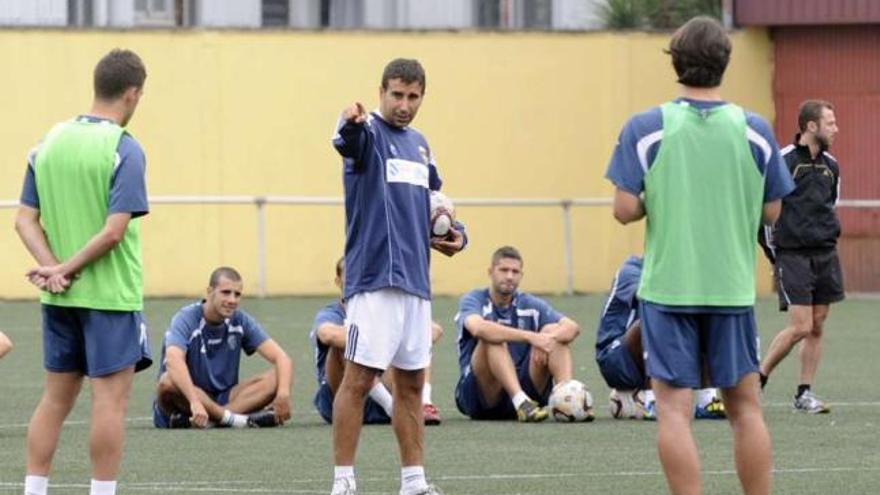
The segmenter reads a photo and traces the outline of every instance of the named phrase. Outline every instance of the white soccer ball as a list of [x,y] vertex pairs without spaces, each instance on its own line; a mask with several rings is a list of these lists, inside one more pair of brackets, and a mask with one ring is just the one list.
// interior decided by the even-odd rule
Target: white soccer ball
[[438,191],[430,191],[430,219],[431,235],[434,237],[446,237],[451,229],[454,222],[454,206],[451,200],[444,194]]
[[643,417],[644,413],[644,392],[640,390],[619,390],[612,389],[609,398],[609,409],[612,417],[619,419],[638,419]]
[[569,380],[558,384],[554,387],[549,399],[549,406],[554,419],[561,422],[574,422],[591,421],[594,419],[593,408],[593,400],[591,394],[582,382],[575,380]]

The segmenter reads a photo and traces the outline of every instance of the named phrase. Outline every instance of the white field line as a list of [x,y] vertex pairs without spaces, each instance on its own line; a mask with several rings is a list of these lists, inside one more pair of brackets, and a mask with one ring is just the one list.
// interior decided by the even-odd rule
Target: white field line
[[[330,483],[329,477],[317,479],[303,479],[272,483],[276,485],[291,484],[319,484],[323,488],[314,490],[269,487],[258,481],[246,481],[242,480],[226,481],[168,481],[120,483],[119,488],[126,491],[166,491],[170,489],[186,490],[193,492],[256,493],[270,494],[281,493],[293,493],[312,494],[327,493],[324,487]],[[575,473],[545,473],[450,475],[431,476],[432,480],[442,481],[497,480],[543,479],[562,478],[607,478],[662,477],[664,472],[657,470],[647,471],[587,472]],[[778,468],[772,471],[778,475],[801,474],[819,474],[857,472],[880,472],[880,467],[871,467],[844,466],[834,467]],[[51,488],[61,489],[88,488],[88,483],[68,483],[66,484],[50,484]],[[706,470],[701,473],[706,476],[733,476],[737,473],[733,470]],[[24,483],[0,482],[0,491],[8,491],[21,490]],[[363,478],[363,482],[397,482],[396,478]],[[377,495],[382,492],[369,492]]]

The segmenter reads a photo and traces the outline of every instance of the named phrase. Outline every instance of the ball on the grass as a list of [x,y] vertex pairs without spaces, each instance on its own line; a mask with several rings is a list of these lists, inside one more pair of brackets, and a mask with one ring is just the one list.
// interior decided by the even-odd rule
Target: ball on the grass
[[594,419],[593,410],[593,400],[591,394],[583,383],[577,380],[569,380],[558,384],[554,387],[549,399],[549,405],[552,414],[555,420],[563,422],[574,422],[591,421]]
[[609,409],[612,417],[619,419],[637,419],[643,416],[644,412],[644,393],[640,390],[619,390],[612,389],[609,398]]

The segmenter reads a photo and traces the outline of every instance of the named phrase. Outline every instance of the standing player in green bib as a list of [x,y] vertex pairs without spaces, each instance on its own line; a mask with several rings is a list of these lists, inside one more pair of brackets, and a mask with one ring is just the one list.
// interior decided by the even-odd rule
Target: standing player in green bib
[[669,49],[683,97],[633,116],[624,127],[606,175],[615,184],[614,215],[623,224],[646,218],[644,269],[638,290],[646,371],[655,392],[658,424],[658,450],[670,491],[678,495],[702,494],[699,455],[691,434],[692,389],[700,388],[704,374],[710,386],[720,388],[734,437],[736,468],[744,493],[754,495],[770,493],[771,445],[759,402],[757,333],[754,319],[756,232],[761,221],[769,225],[778,217],[782,198],[794,189],[767,121],[721,99],[719,87],[731,53],[731,43],[721,24],[709,17],[696,17],[680,28],[672,37]]
[[54,126],[30,156],[15,227],[26,248],[40,265],[27,273],[29,280],[41,290],[45,378],[45,392],[32,417],[28,429],[25,495],[47,495],[48,476],[64,420],[75,404],[85,375],[90,379],[92,397],[90,450],[92,465],[91,495],[114,495],[122,453],[125,411],[134,373],[152,364],[143,315],[142,272],[139,218],[148,212],[144,173],[146,160],[139,144],[123,129],[134,113],[142,93],[147,72],[140,58],[130,50],[114,50],[103,57],[94,69],[94,101],[89,113]]

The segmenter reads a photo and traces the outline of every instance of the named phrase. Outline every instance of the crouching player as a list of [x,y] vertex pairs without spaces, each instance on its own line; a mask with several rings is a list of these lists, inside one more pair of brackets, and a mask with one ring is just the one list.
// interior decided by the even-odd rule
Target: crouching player
[[[159,428],[179,428],[217,426],[242,427],[270,427],[282,424],[290,418],[290,392],[292,377],[292,363],[287,354],[262,328],[256,320],[238,308],[242,292],[242,279],[237,271],[228,267],[219,267],[211,275],[205,300],[184,307],[174,316],[163,340],[162,357],[154,409],[154,425]],[[272,365],[272,369],[238,383],[241,351],[249,355],[257,352]]]
[[[311,344],[314,351],[318,387],[313,402],[320,415],[328,424],[332,424],[334,396],[342,380],[345,364],[346,330],[344,324],[346,314],[345,303],[341,299],[324,307],[316,314],[310,335]],[[392,397],[389,390],[393,379],[392,372],[386,372],[376,379],[365,402],[363,420],[364,424],[387,424],[391,423],[392,405]],[[424,419],[425,425],[438,425],[442,422],[439,413],[431,398],[430,365],[425,371],[425,382],[422,392]],[[344,258],[339,258],[335,270],[335,284],[343,291],[344,271]],[[443,333],[442,326],[432,321],[432,345],[438,341]]]
[[[608,386],[612,388],[610,399],[612,413],[616,418],[639,417],[650,420],[656,419],[653,394],[645,372],[638,307],[639,303],[636,294],[642,273],[642,257],[630,256],[622,265],[616,274],[599,323],[596,344],[596,358],[600,371]],[[698,419],[722,419],[726,417],[724,407],[716,388],[705,388],[698,391],[694,416]]]

